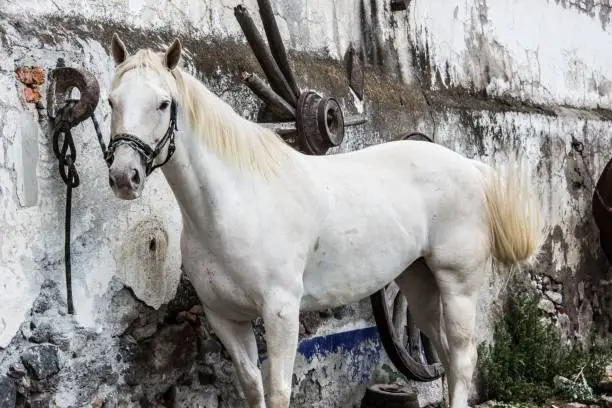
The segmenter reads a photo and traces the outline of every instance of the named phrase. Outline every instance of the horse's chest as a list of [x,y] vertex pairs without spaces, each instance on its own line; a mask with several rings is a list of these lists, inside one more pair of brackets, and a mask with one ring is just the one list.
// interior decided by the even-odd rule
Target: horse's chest
[[201,243],[193,241],[183,235],[181,247],[183,262],[183,269],[189,278],[203,305],[208,308],[235,320],[250,319],[256,316],[258,300],[252,295],[254,291],[247,279],[243,279],[230,268],[216,261],[210,250]]

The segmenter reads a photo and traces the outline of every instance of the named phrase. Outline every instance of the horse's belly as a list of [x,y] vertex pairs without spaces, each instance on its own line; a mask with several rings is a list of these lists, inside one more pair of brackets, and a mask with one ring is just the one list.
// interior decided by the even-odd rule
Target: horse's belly
[[[339,267],[334,270],[329,269],[318,273],[310,273],[308,279],[306,276],[304,284],[305,288],[301,303],[301,310],[308,311],[321,310],[340,306],[356,302],[370,295],[380,289],[393,280],[402,272],[402,268],[391,268],[387,270],[375,277],[368,275],[369,269],[365,269],[360,265],[347,265],[344,267]],[[334,279],[340,275],[344,278],[338,279]]]
[[412,228],[408,225],[399,228],[394,219],[386,223],[378,218],[376,227],[365,223],[355,223],[340,234],[335,234],[326,238],[320,237],[305,270],[303,278],[304,290],[302,310],[317,310],[351,303],[367,297],[395,279],[415,260],[422,255],[425,235],[424,231],[416,225]]

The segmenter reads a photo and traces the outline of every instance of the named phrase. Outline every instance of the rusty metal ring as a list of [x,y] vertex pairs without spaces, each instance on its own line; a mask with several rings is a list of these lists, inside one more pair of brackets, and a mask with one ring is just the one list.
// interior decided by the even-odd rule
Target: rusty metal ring
[[320,99],[319,95],[312,91],[302,92],[298,100],[296,120],[296,126],[300,147],[305,153],[313,155],[320,155],[325,153],[325,149],[322,142],[319,132],[317,117],[317,107],[316,103]]
[[[75,68],[69,67],[57,67],[50,74],[50,82],[47,92],[47,109],[49,117],[54,120],[58,119],[66,122],[73,126],[89,118],[97,106],[100,94],[99,84],[95,77],[89,72]],[[73,109],[63,111],[61,119],[57,117],[64,106],[70,97],[70,93],[74,87],[80,91],[80,97]]]
[[571,145],[574,150],[580,154],[582,154],[584,150],[584,145],[582,142],[574,140],[575,141],[572,141]]
[[432,142],[433,144],[433,140],[428,136],[420,132],[408,132],[410,133],[405,133],[401,135],[396,139],[399,140],[416,140]]

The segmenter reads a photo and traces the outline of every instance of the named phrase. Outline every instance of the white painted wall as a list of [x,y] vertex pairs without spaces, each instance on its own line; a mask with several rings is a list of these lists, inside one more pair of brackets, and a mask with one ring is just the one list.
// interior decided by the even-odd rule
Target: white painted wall
[[[410,14],[411,36],[422,50],[428,44],[432,70],[438,70],[446,81],[446,71],[450,73],[450,83],[445,82],[445,86],[475,87],[495,96],[509,96],[546,105],[568,105],[578,107],[611,109],[612,105],[612,55],[610,49],[612,30],[604,18],[610,15],[610,5],[605,2],[595,2],[592,10],[581,12],[579,4],[570,6],[558,1],[503,0],[487,1],[483,0],[455,1],[438,0],[424,1],[411,1]],[[488,69],[490,80],[484,72]]]

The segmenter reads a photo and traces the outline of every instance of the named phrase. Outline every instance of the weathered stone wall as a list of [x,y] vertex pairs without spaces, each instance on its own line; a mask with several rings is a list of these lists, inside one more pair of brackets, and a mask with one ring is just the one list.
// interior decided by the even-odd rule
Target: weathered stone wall
[[[90,120],[75,128],[81,184],[73,193],[73,282],[76,316],[65,315],[63,264],[63,216],[65,189],[57,171],[44,112],[47,75],[61,56],[67,65],[85,68],[98,78],[102,92],[96,114],[105,132],[108,128],[107,92],[113,69],[108,47],[112,33],[119,32],[131,51],[141,47],[160,48],[178,35],[187,49],[186,66],[244,116],[254,119],[259,102],[238,80],[241,70],[260,71],[233,15],[234,1],[127,1],[5,0],[0,3],[0,329],[0,406],[112,407],[116,406],[241,407],[232,364],[204,319],[189,283],[180,279],[179,212],[161,173],[154,173],[139,201],[125,202],[115,199],[107,184],[107,174]],[[354,150],[397,137],[402,132],[416,130],[432,135],[438,143],[485,161],[502,160],[511,150],[529,158],[534,166],[533,179],[542,198],[545,218],[552,228],[539,265],[531,273],[534,286],[548,296],[542,305],[572,337],[587,338],[593,333],[608,334],[612,312],[609,265],[598,248],[597,230],[590,214],[591,176],[596,178],[609,158],[612,111],[612,63],[609,1],[589,2],[514,0],[453,2],[412,0],[407,11],[391,13],[388,1],[277,0],[272,3],[300,85],[340,98],[347,113],[367,112],[368,124],[348,129],[341,151]],[[382,351],[373,323],[368,300],[334,311],[304,314],[294,385],[295,406],[346,407],[357,405],[367,384],[394,380],[396,374]],[[348,89],[345,58],[350,43],[362,52],[365,65],[365,104],[360,104]],[[490,337],[489,320],[502,293],[505,276],[494,275],[484,288],[479,309],[479,341]],[[423,402],[440,399],[440,381],[419,386]],[[571,147],[573,138],[584,143],[584,162]],[[256,15],[256,0],[240,1]],[[265,343],[259,344],[265,372]]]

